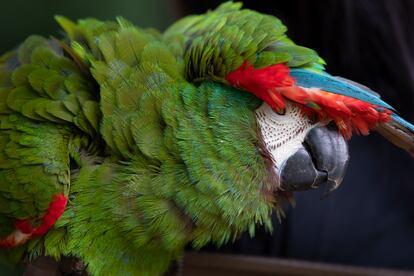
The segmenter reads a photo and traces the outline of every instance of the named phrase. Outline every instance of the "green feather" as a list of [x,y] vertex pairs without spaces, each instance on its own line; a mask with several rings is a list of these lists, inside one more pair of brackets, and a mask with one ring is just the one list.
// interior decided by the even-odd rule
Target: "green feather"
[[10,259],[32,258],[44,254],[57,259],[63,255],[80,257],[87,265],[88,272],[93,275],[160,275],[166,271],[171,261],[179,258],[188,243],[197,249],[208,243],[220,245],[234,240],[246,231],[253,236],[257,224],[272,230],[271,215],[273,207],[280,208],[280,203],[265,197],[271,187],[265,162],[258,147],[257,127],[254,112],[261,102],[251,94],[226,86],[224,77],[247,60],[257,68],[285,62],[290,66],[323,67],[323,62],[314,51],[296,45],[285,36],[286,28],[277,18],[241,8],[241,4],[229,2],[206,14],[187,17],[174,24],[162,34],[150,29],[141,29],[121,17],[116,22],[85,19],[74,22],[61,16],[55,17],[67,36],[60,41],[31,36],[16,49],[0,58],[0,239],[13,231],[15,219],[32,219],[34,223],[41,219],[49,205],[53,195],[63,192],[70,200],[62,216],[45,236],[34,238],[23,246],[6,252]]

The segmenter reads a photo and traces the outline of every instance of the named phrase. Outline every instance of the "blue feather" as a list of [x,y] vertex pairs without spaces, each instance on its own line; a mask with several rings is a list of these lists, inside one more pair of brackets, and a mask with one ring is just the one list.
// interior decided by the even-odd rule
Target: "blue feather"
[[406,128],[413,133],[414,133],[414,125],[413,125],[402,118],[396,114],[392,114],[391,116],[393,120],[401,125]]
[[296,85],[308,88],[319,88],[326,91],[347,96],[361,100],[369,103],[395,111],[395,109],[385,102],[378,96],[374,94],[369,90],[346,81],[340,79],[330,75],[324,72],[319,72],[314,70],[300,69],[291,69],[290,74],[296,81]]

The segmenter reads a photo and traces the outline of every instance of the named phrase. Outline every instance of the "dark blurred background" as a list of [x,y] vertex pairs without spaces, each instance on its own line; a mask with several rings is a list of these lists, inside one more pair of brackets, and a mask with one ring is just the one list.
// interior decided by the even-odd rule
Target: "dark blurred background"
[[164,0],[151,0],[147,1],[139,0],[124,0],[108,1],[90,0],[86,1],[82,0],[61,1],[47,0],[38,0],[34,1],[26,0],[15,0],[11,1],[1,1],[0,15],[0,33],[1,35],[0,52],[3,52],[16,46],[30,34],[37,34],[47,36],[60,34],[58,26],[54,20],[54,15],[63,15],[69,18],[74,19],[89,17],[94,17],[103,20],[114,20],[116,16],[122,16],[143,27],[154,27],[160,29],[164,29],[176,19],[179,12],[175,10],[179,6],[174,1]]
[[[342,187],[322,200],[323,191],[313,191],[296,194],[297,207],[287,211],[287,218],[280,223],[275,218],[275,232],[271,235],[260,230],[254,239],[245,236],[235,244],[227,246],[219,251],[239,254],[268,256],[353,265],[405,269],[414,269],[414,161],[404,152],[394,147],[378,135],[374,134],[367,137],[354,137],[350,143],[351,162]],[[404,118],[414,121],[414,25],[414,0],[341,0],[319,1],[303,0],[275,1],[257,0],[244,2],[246,7],[278,16],[289,28],[288,35],[298,44],[316,49],[328,64],[327,69],[331,74],[338,75],[363,83],[381,94],[386,101],[399,110]],[[164,29],[177,18],[192,13],[202,13],[217,6],[222,1],[162,0],[141,1],[133,0],[102,1],[92,0],[53,1],[49,0],[28,1],[16,0],[2,3],[0,20],[1,52],[14,47],[29,34],[58,35],[59,31],[52,15],[61,14],[74,19],[89,16],[101,19],[112,19],[121,14],[139,26]]]

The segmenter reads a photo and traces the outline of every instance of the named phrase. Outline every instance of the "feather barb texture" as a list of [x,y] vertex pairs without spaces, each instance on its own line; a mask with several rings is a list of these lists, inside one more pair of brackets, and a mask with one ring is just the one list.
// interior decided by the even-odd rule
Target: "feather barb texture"
[[0,241],[0,247],[6,248],[10,248],[18,246],[23,244],[27,241],[33,237],[45,235],[49,229],[50,229],[63,213],[67,204],[68,198],[62,194],[55,195],[46,212],[42,219],[42,223],[37,227],[33,227],[30,219],[18,220],[15,221],[15,225],[16,229],[4,239]]

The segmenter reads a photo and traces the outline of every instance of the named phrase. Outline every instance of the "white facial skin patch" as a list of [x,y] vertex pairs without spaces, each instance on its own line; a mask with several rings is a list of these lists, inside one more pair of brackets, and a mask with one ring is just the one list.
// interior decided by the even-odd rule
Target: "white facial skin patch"
[[307,116],[295,105],[291,103],[286,103],[286,111],[283,115],[276,113],[268,104],[264,103],[255,111],[257,122],[261,132],[265,146],[270,155],[273,160],[275,172],[282,167],[283,163],[300,148],[308,132],[317,125],[311,122],[308,116]]

